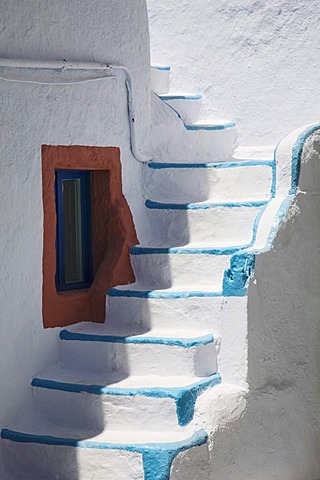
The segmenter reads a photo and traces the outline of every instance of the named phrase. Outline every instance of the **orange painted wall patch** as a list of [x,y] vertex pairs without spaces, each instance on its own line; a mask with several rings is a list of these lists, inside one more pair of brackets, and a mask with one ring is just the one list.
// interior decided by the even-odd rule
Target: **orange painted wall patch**
[[[105,318],[105,303],[107,290],[115,285],[130,283],[135,280],[129,258],[129,250],[131,246],[138,243],[132,216],[128,205],[122,193],[121,166],[119,149],[114,147],[66,146],[52,146],[42,145],[42,156],[43,203],[44,217],[43,268],[43,322],[45,327],[60,327],[83,321],[103,322]],[[91,170],[92,249],[93,265],[93,282],[90,288],[81,290],[57,292],[55,283],[56,267],[56,227],[57,223],[55,195],[55,173],[57,169]]]

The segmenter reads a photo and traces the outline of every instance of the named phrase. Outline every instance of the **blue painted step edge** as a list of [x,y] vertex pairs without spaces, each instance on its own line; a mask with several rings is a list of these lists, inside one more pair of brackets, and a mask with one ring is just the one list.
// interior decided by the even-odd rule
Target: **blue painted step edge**
[[251,208],[266,206],[269,202],[269,200],[236,202],[212,203],[207,202],[199,203],[192,203],[182,204],[170,203],[156,202],[148,199],[145,202],[146,207],[150,209],[173,210],[205,210],[209,209],[223,207],[230,208],[253,207]]
[[206,345],[214,342],[213,334],[210,334],[195,338],[173,338],[159,337],[137,336],[118,336],[106,335],[88,334],[75,332],[71,332],[64,328],[59,335],[61,340],[74,341],[85,341],[127,344],[156,344],[174,346],[178,346],[184,348],[188,348]]
[[97,395],[132,396],[141,396],[157,398],[171,398],[175,401],[178,423],[181,426],[185,426],[191,422],[194,416],[195,404],[198,396],[207,389],[221,383],[221,377],[219,373],[216,373],[193,384],[181,387],[155,387],[133,388],[117,388],[99,385],[88,385],[62,382],[38,378],[33,378],[32,383],[33,387],[77,393],[85,393]]
[[241,250],[248,247],[248,245],[243,245],[239,246],[234,246],[217,248],[207,247],[147,247],[133,246],[130,250],[130,254],[135,256],[139,255],[162,254],[192,255],[232,255]]
[[[217,131],[224,130],[236,127],[236,123],[234,121],[230,121],[222,124],[216,124],[212,125],[208,124],[188,124],[184,122],[183,122],[186,129],[190,131],[197,131],[201,130],[210,131]],[[179,114],[180,120],[181,118]]]
[[147,164],[148,168],[155,169],[212,169],[223,169],[243,167],[247,167],[264,166],[272,168],[275,164],[275,160],[244,160],[240,161],[237,161],[209,163],[172,163],[150,162]]
[[248,283],[254,271],[255,261],[255,253],[241,253],[233,255],[230,260],[230,268],[225,270],[223,280],[223,287],[221,292],[199,291],[177,291],[155,290],[133,290],[113,288],[108,291],[108,297],[129,297],[151,299],[182,299],[198,297],[198,298],[217,297],[224,297],[245,296],[247,293]]
[[197,101],[202,99],[202,95],[198,94],[190,94],[182,95],[184,94],[179,95],[163,94],[159,94],[158,96],[161,100],[165,101],[176,100],[191,100],[191,101],[195,100]]
[[68,438],[45,435],[28,434],[8,429],[2,429],[0,438],[16,442],[42,444],[54,446],[66,446],[80,448],[103,449],[127,451],[142,454],[145,480],[169,480],[171,466],[174,459],[178,454],[191,448],[203,445],[207,442],[208,436],[206,432],[202,429],[196,432],[190,437],[183,441],[167,443],[133,444],[120,444],[102,443],[86,440],[79,440],[72,438]]
[[171,67],[167,65],[151,65],[150,68],[152,69],[164,71],[170,71],[171,69]]
[[127,290],[129,289],[124,290],[115,288],[108,289],[108,297],[126,297],[158,299],[173,299],[188,298],[199,297],[203,298],[208,297],[218,297],[222,296],[222,292],[198,291],[176,291],[154,290]]

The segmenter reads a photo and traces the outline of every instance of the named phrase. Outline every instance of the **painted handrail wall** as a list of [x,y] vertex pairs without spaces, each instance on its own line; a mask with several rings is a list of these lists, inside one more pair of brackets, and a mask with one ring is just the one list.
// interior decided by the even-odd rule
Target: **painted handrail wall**
[[287,213],[298,191],[298,185],[301,167],[301,160],[305,144],[310,137],[317,132],[320,132],[320,124],[314,125],[307,125],[295,130],[278,143],[274,153],[273,178],[271,192],[271,198],[258,215],[253,225],[252,243],[245,248],[234,253],[230,260],[230,268],[224,272],[223,295],[228,296],[241,296],[246,295],[249,282],[254,273],[255,259],[255,255],[268,251],[272,248],[272,244]]

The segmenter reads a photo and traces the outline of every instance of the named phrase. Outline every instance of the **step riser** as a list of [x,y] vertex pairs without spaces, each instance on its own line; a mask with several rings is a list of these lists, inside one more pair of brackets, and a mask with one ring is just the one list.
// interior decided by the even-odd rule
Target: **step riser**
[[183,332],[197,328],[207,331],[212,332],[216,339],[221,339],[221,343],[218,349],[218,358],[219,372],[225,382],[243,385],[247,377],[247,296],[242,297],[227,297],[197,298],[197,297],[177,299],[148,299],[129,297],[108,297],[108,311],[107,322],[116,325],[120,322],[124,325],[136,324],[147,331],[150,327],[157,328],[174,328]]
[[108,372],[113,371],[122,372],[127,375],[146,375],[150,374],[164,376],[180,375],[199,376],[209,376],[217,371],[216,352],[216,346],[211,344],[189,348],[184,348],[170,345],[144,344],[117,344],[101,342],[82,341],[62,341],[61,346],[63,364],[68,368],[72,368],[89,372]]
[[169,105],[177,112],[178,112],[182,120],[187,123],[191,123],[195,122],[199,119],[199,115],[201,107],[201,99],[197,100],[185,99],[176,99],[170,100],[164,99],[163,101]]
[[189,329],[193,329],[198,328],[203,331],[213,332],[214,336],[219,335],[219,326],[225,316],[229,314],[231,319],[236,316],[237,312],[242,309],[246,302],[246,297],[230,297],[226,299],[222,297],[200,298],[195,297],[178,299],[161,299],[145,298],[123,297],[107,297],[107,323],[111,325],[136,325],[147,331],[151,328],[164,329],[162,330],[173,328],[185,333]]
[[170,168],[160,169],[146,168],[145,177],[146,193],[147,197],[159,202],[186,203],[198,202],[209,200],[213,202],[233,202],[266,200],[270,197],[270,193],[272,177],[272,169],[268,166],[254,166],[250,167],[216,168]]
[[142,254],[140,255],[131,255],[131,262],[135,275],[136,280],[143,285],[147,285],[152,288],[164,288],[172,286],[195,285],[199,288],[202,286],[211,286],[212,290],[221,291],[224,272],[230,265],[230,255],[202,255],[192,254],[188,255],[172,254]]
[[152,243],[156,238],[160,245],[184,245],[190,242],[198,243],[202,243],[208,246],[212,245],[223,246],[233,246],[246,245],[250,243],[252,239],[254,222],[261,208],[251,207],[238,207],[232,208],[219,207],[203,210],[178,210],[146,209],[150,223],[150,238],[143,239],[147,243]]
[[[172,161],[178,163],[204,163],[228,161],[237,145],[236,140],[237,136],[236,131],[236,127],[219,130],[187,130],[182,121],[178,119],[181,125],[158,125],[153,127],[155,136],[157,140],[153,146],[154,157],[160,162]],[[174,155],[171,154],[174,150]]]
[[163,70],[155,68],[151,68],[150,70],[150,74],[151,90],[158,94],[165,94],[169,92],[170,84],[170,70]]
[[142,460],[141,454],[132,452],[113,450],[105,450],[78,448],[74,447],[41,445],[32,443],[20,443],[7,440],[1,440],[6,471],[16,480],[120,480],[143,480],[144,476]]
[[150,431],[179,429],[175,401],[171,398],[160,398],[141,396],[127,396],[97,395],[85,393],[68,392],[37,387],[33,387],[33,397],[37,411],[45,415],[49,420],[69,427],[90,428],[107,428],[113,430],[135,431],[145,430]]

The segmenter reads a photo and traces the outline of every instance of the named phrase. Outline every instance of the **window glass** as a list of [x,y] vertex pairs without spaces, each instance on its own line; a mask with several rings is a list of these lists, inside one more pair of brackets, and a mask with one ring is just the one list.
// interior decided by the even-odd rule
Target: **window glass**
[[56,183],[57,229],[57,261],[56,284],[58,290],[66,290],[89,287],[92,281],[92,263],[91,240],[90,175],[90,171],[62,170],[56,171]]

